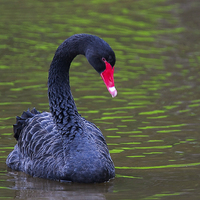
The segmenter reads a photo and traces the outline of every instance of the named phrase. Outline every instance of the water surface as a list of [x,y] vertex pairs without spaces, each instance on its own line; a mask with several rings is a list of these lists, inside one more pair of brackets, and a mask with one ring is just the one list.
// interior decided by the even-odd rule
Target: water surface
[[[198,0],[180,0],[171,1],[161,0],[121,1],[113,0],[107,1],[89,0],[85,2],[79,0],[71,1],[34,1],[28,0],[16,1],[12,0],[4,1],[0,0],[1,5],[0,10],[1,15],[0,26],[0,99],[0,199],[96,199],[100,200],[123,199],[199,199],[200,193],[199,177],[200,171],[200,127],[199,123],[200,115],[200,74],[199,70],[200,56],[200,33],[199,10],[200,4]],[[116,168],[116,178],[107,183],[86,185],[82,184],[68,184],[31,177],[23,173],[9,170],[5,164],[6,157],[16,144],[12,131],[12,126],[15,122],[15,116],[30,108],[36,107],[39,111],[48,111],[47,85],[48,69],[55,51],[59,44],[68,37],[77,33],[88,33],[97,35],[107,41],[115,51],[117,60],[115,67],[115,83],[118,90],[118,96],[112,99],[100,77],[92,68],[83,56],[76,57],[71,67],[70,74],[71,89],[80,114],[90,121],[94,122],[102,131],[105,137]]]

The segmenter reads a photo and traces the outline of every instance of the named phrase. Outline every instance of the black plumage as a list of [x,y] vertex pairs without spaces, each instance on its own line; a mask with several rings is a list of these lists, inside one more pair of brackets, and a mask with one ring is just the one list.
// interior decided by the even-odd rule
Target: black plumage
[[89,62],[99,74],[105,70],[105,64],[102,60],[104,57],[113,67],[115,63],[115,54],[109,45],[103,40],[96,36],[85,34],[77,34],[64,41],[57,49],[49,70],[48,85],[48,93],[50,109],[51,112],[39,112],[35,109],[29,111],[23,112],[22,116],[16,118],[16,123],[14,126],[14,137],[18,140],[14,149],[7,157],[6,164],[14,170],[22,171],[32,176],[66,181],[90,183],[93,182],[102,182],[107,181],[115,176],[115,172],[114,165],[109,153],[106,142],[101,132],[96,126],[79,115],[70,89],[69,80],[69,72],[70,64],[76,55],[80,54],[85,55]]

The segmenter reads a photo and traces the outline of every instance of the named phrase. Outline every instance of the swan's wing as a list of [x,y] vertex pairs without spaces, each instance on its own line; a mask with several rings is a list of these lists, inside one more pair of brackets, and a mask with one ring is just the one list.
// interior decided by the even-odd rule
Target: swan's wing
[[61,136],[59,135],[55,125],[52,118],[51,113],[46,112],[35,115],[26,119],[22,125],[22,128],[18,137],[18,142],[13,150],[8,157],[6,162],[8,166],[15,170],[23,171],[33,176],[43,177],[50,178],[54,178],[57,170],[62,163],[64,159],[60,159],[63,154],[63,150],[61,142],[62,142]]

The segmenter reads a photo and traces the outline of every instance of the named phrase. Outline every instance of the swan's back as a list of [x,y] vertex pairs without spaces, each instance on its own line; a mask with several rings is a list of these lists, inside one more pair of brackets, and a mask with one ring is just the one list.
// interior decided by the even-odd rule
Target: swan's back
[[9,167],[15,170],[26,172],[32,176],[52,179],[57,180],[63,180],[77,182],[100,182],[108,180],[114,176],[114,166],[112,161],[104,138],[100,130],[92,123],[79,116],[79,129],[72,134],[68,133],[62,135],[58,130],[53,120],[51,113],[46,112],[40,113],[35,110],[22,113],[22,117],[17,117],[17,123],[14,128],[16,137],[18,141],[18,143],[8,157],[6,162]]

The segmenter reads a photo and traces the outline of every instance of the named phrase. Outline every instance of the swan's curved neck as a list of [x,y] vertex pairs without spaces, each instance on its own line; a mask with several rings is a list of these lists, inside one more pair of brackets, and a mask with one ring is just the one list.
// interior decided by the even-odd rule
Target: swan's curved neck
[[73,97],[71,93],[69,81],[69,71],[70,65],[73,59],[79,54],[85,55],[85,51],[86,47],[82,41],[85,36],[84,34],[81,38],[80,34],[79,36],[75,36],[68,39],[63,42],[58,48],[56,52],[52,62],[49,70],[48,87],[48,93],[50,109],[55,122],[60,130],[67,131],[71,125],[69,124],[74,124],[77,119],[78,121],[78,113]]

